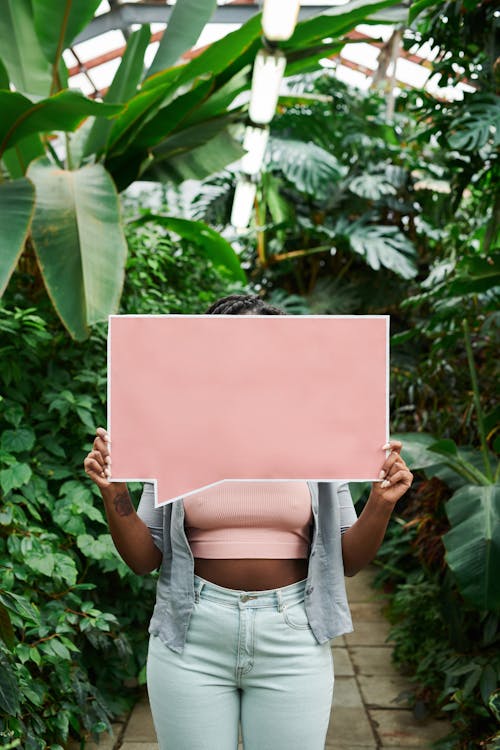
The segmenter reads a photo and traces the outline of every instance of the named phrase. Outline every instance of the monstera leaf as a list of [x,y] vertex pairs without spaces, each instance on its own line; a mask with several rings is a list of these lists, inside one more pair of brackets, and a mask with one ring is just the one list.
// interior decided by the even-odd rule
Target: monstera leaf
[[403,278],[413,278],[417,273],[416,262],[416,250],[412,244],[396,226],[379,225],[369,224],[362,221],[349,222],[344,219],[337,223],[337,232],[345,237],[353,250],[363,256],[370,267],[377,271],[382,266],[391,270]]
[[315,197],[320,200],[325,199],[331,192],[331,184],[339,181],[346,172],[346,170],[331,153],[311,142],[305,142],[297,140],[272,138],[269,142],[268,151],[268,167],[272,169],[279,169],[287,180],[299,191]]

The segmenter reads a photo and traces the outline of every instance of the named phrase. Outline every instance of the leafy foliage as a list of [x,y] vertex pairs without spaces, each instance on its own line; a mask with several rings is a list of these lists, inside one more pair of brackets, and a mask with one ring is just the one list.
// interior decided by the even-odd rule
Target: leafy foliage
[[[388,614],[392,624],[390,637],[394,644],[393,657],[398,665],[411,675],[414,683],[413,708],[416,716],[422,718],[436,710],[445,712],[453,727],[452,733],[435,745],[443,750],[474,750],[492,747],[497,727],[494,710],[490,705],[496,693],[500,677],[500,665],[498,659],[500,635],[498,613],[475,609],[463,599],[445,563],[443,536],[449,528],[446,510],[451,491],[437,475],[425,480],[418,472],[418,478],[411,492],[402,500],[377,557],[379,568],[377,583],[389,595]],[[423,458],[417,446],[406,438],[405,445],[410,446],[409,456]],[[426,474],[435,472],[428,467]]]
[[[115,186],[120,192],[139,179],[173,183],[204,178],[240,158],[244,152],[234,135],[234,124],[245,120],[245,107],[236,101],[238,94],[249,88],[251,67],[261,43],[261,14],[256,14],[245,25],[209,46],[186,63],[175,65],[183,53],[194,43],[215,8],[215,1],[178,0],[149,69],[142,75],[150,34],[148,25],[134,31],[128,39],[126,51],[102,104],[67,88],[67,71],[61,54],[94,15],[97,0],[65,1],[57,12],[48,0],[8,0],[0,22],[0,105],[4,115],[0,127],[0,156],[4,179],[15,180],[26,175],[35,188],[25,215],[28,221],[25,249],[36,257],[41,277],[64,325],[76,340],[84,340],[93,324],[117,309],[125,265],[123,230],[119,215],[111,215],[86,246],[77,231],[55,231],[63,215],[75,226],[80,216],[97,210],[79,190],[60,193],[55,224],[46,205],[52,194],[46,180],[36,181],[43,163],[46,177],[56,170],[59,184],[70,184],[91,170],[100,170],[101,201],[108,209],[116,203]],[[394,4],[391,0],[355,2],[355,6],[299,23],[292,42],[284,44],[294,73],[315,62],[324,39],[334,35],[340,48],[343,35],[376,11]],[[2,269],[1,288],[5,287],[20,254],[15,247]],[[68,133],[56,150],[44,134]],[[78,289],[74,300],[53,280],[62,274],[65,286]],[[95,263],[95,256],[108,259],[108,273],[103,276],[100,264]],[[61,233],[67,244],[67,254],[61,252]]]
[[[148,621],[154,604],[155,577],[137,578],[118,557],[107,529],[100,495],[83,474],[82,463],[97,425],[105,424],[106,370],[106,331],[99,325],[85,344],[70,343],[44,296],[39,297],[37,310],[29,305],[34,278],[17,272],[5,298],[10,307],[0,307],[2,404],[0,426],[0,735],[30,750],[65,747],[69,737],[80,738],[99,735],[110,728],[110,719],[124,712],[136,697],[131,685],[143,681]],[[148,224],[138,229],[129,227],[130,256],[122,311],[131,313],[202,312],[216,297],[242,287],[223,274],[188,240],[174,241],[161,225]]]

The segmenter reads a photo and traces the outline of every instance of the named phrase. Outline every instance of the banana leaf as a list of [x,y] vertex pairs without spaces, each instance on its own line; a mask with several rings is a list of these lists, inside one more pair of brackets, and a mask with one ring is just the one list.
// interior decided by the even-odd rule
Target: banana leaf
[[57,169],[46,158],[33,161],[28,171],[28,177],[35,185],[37,197],[35,212],[32,223],[32,240],[50,298],[63,323],[75,339],[82,340],[88,335],[89,326],[106,318],[117,310],[123,283],[127,248],[121,225],[118,196],[110,175],[101,164],[88,165],[74,171]]
[[32,184],[26,177],[17,180],[0,183],[0,297],[3,293],[22,252],[29,229],[35,202],[35,192]]
[[500,484],[485,486],[467,485],[455,492],[446,505],[446,511],[452,527],[443,537],[446,550],[446,560],[456,579],[460,590],[465,599],[481,610],[500,611],[500,587],[498,583],[498,572],[500,568]]

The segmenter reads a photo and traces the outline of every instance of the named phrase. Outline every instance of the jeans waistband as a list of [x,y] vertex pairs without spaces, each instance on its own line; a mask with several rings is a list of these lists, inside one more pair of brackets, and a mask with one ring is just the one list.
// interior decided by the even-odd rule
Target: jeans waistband
[[304,593],[307,581],[305,579],[287,586],[268,590],[245,591],[226,588],[213,583],[195,575],[194,580],[195,597],[196,601],[205,598],[238,608],[245,606],[257,608],[274,607],[281,611],[283,606],[298,603],[304,600]]

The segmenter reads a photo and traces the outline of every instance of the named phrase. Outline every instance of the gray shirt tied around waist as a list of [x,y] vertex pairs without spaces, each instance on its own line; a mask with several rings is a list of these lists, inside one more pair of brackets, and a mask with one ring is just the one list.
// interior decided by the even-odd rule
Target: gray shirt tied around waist
[[[340,505],[352,504],[348,483],[307,481],[312,497],[313,531],[309,555],[307,583],[305,590],[305,608],[311,629],[319,645],[353,630],[352,622],[346,595],[341,540]],[[158,580],[156,601],[148,632],[157,636],[172,650],[179,653],[183,651],[195,599],[194,590],[194,559],[184,531],[184,506],[182,500],[154,508],[154,486],[150,483],[145,483],[137,513],[148,527],[155,544],[162,553],[163,557]]]

